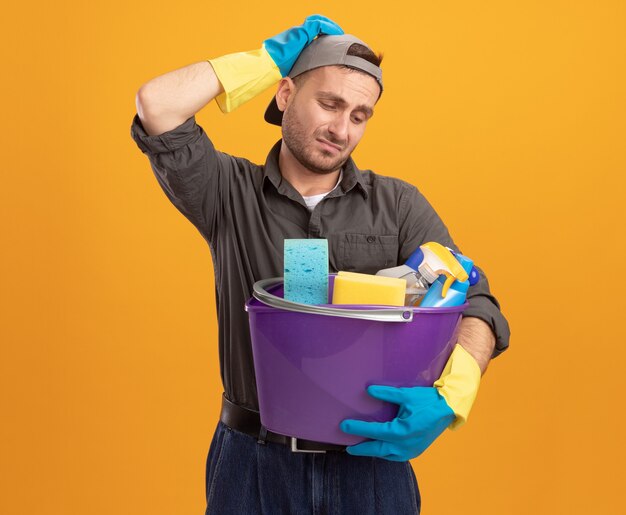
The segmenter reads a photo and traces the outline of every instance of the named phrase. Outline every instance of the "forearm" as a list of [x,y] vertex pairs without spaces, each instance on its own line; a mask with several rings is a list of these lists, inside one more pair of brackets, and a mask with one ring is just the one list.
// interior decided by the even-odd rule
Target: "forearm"
[[468,351],[477,362],[482,374],[484,374],[491,358],[495,345],[496,339],[490,326],[485,322],[477,317],[463,317],[460,324],[458,334],[458,343]]
[[224,90],[211,65],[208,61],[201,61],[170,72],[155,78],[143,85],[137,93],[136,100],[137,113],[148,135],[157,135],[177,127],[199,111]]

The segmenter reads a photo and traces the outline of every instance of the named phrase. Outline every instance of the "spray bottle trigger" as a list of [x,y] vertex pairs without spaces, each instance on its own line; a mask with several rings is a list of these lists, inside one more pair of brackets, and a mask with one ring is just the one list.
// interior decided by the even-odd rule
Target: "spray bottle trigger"
[[446,279],[442,289],[442,298],[445,298],[450,287],[454,282],[456,279],[454,275],[448,274],[446,272]]

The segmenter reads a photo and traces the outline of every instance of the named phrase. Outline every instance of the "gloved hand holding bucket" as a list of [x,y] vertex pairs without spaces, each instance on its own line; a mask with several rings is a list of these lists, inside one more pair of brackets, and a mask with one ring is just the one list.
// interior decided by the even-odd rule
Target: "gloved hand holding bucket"
[[347,452],[353,455],[378,457],[394,461],[406,461],[422,454],[446,428],[457,429],[466,421],[476,396],[481,378],[481,371],[476,361],[466,349],[457,344],[440,378],[435,382],[433,387],[420,387],[400,388],[372,385],[367,388],[368,393],[376,398],[399,405],[398,415],[392,420],[387,422],[371,422],[356,420],[345,420],[341,422],[340,428],[349,434],[362,436],[373,440],[348,447]]

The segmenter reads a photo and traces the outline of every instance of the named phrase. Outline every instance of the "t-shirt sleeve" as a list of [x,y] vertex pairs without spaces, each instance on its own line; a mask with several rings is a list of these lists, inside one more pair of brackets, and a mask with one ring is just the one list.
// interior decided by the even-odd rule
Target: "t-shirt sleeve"
[[[464,254],[452,239],[447,228],[432,206],[416,187],[408,184],[401,193],[399,205],[400,219],[400,241],[399,262],[404,263],[414,251],[425,242],[434,241],[451,248],[457,252]],[[509,347],[510,331],[508,322],[501,311],[499,302],[490,290],[488,279],[482,269],[475,265],[480,277],[478,283],[470,287],[467,294],[468,308],[464,311],[463,316],[469,316],[481,319],[490,325],[496,338],[496,344],[492,357],[496,357]]]
[[230,155],[217,151],[201,126],[196,123],[194,115],[177,127],[158,135],[147,135],[138,114],[134,115],[131,127],[131,136],[143,153],[148,157],[151,167],[158,182],[165,194],[178,210],[196,227],[209,243],[213,243],[223,208],[222,204],[228,195],[228,176],[233,170],[233,159]]

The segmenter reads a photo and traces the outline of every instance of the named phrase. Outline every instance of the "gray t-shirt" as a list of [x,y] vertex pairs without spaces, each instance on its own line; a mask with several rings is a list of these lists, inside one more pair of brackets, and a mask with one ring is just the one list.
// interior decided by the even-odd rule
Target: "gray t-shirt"
[[[377,174],[369,170],[359,170],[351,158],[344,164],[341,183],[309,211],[301,195],[281,175],[278,164],[281,139],[271,148],[264,165],[253,164],[248,160],[218,151],[193,116],[176,128],[156,136],[148,136],[136,114],[131,125],[131,136],[143,153],[147,155],[156,178],[169,200],[198,230],[210,247],[214,265],[219,336],[220,371],[226,395],[233,402],[258,411],[258,404],[248,320],[243,304],[251,297],[253,284],[259,280],[283,275],[283,239],[298,238],[327,238],[329,243],[329,265],[332,273],[340,270],[374,274],[379,270],[403,264],[418,246],[432,240],[460,252],[439,216],[416,187],[402,180]],[[469,305],[463,315],[481,318],[490,325],[496,336],[495,357],[508,347],[510,332],[497,300],[491,293],[485,274],[478,267],[481,280],[467,292]]]

